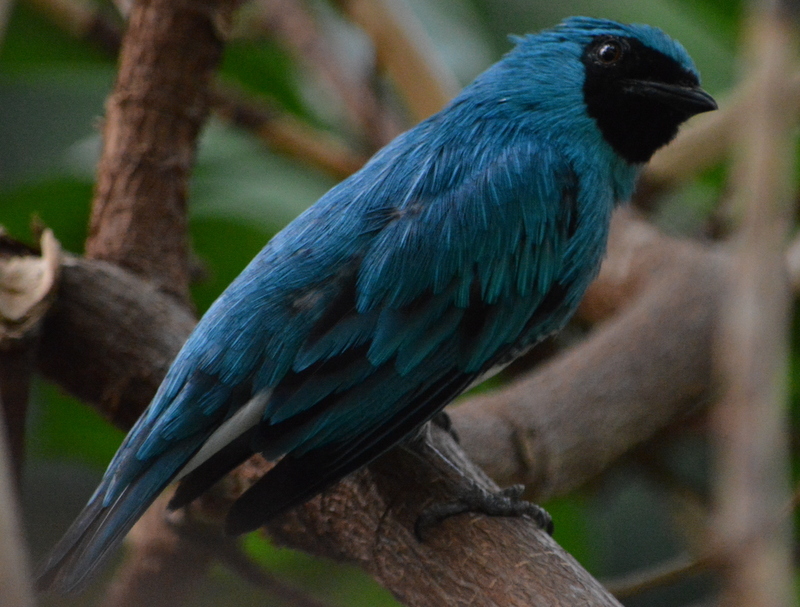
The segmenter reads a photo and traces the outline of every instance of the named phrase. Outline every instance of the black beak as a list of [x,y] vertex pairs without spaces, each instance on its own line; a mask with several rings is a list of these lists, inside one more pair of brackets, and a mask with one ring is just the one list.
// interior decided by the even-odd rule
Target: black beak
[[637,95],[659,102],[685,114],[689,117],[701,113],[718,109],[716,101],[706,92],[698,86],[687,86],[650,81],[638,80],[627,80],[625,84],[625,92]]

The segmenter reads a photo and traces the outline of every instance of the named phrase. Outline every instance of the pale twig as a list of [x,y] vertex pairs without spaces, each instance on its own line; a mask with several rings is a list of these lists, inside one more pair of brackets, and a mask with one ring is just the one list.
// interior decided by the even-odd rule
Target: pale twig
[[440,58],[424,29],[404,1],[392,0],[335,0],[346,14],[369,35],[375,47],[379,66],[385,69],[398,88],[411,111],[413,122],[420,121],[443,108],[459,90],[458,82],[452,72]]
[[346,69],[346,63],[329,39],[306,4],[300,0],[259,0],[255,5],[260,11],[260,24],[268,33],[282,42],[293,54],[315,77],[316,81],[332,92],[340,103],[349,123],[366,141],[371,150],[380,148],[402,131],[401,124],[390,108],[381,102],[371,84],[371,74],[364,69]]
[[245,98],[243,94],[236,92],[230,87],[217,86],[214,90],[211,102],[217,116],[241,128],[248,130],[260,139],[273,151],[287,155],[309,165],[338,179],[343,179],[359,169],[366,162],[366,158],[356,153],[343,141],[333,135],[314,128],[287,113],[260,101]]
[[721,398],[712,415],[716,453],[716,508],[713,541],[725,558],[722,604],[731,607],[787,607],[792,604],[791,526],[780,514],[788,496],[787,386],[789,313],[790,300],[783,248],[790,224],[793,143],[792,132],[796,120],[794,104],[787,93],[786,78],[794,61],[794,36],[792,20],[767,2],[756,6],[748,23],[745,52],[752,64],[753,94],[745,100],[747,120],[738,125],[735,134],[737,158],[733,172],[734,199],[744,211],[744,222],[737,240],[734,257],[737,268],[728,290],[717,340],[715,361],[722,384]]
[[35,603],[31,580],[31,576],[27,552],[22,534],[22,525],[12,471],[10,456],[6,439],[6,429],[2,413],[2,403],[0,403],[0,605],[19,607],[33,607]]
[[690,576],[705,572],[711,569],[715,563],[712,559],[694,559],[684,554],[649,568],[638,570],[630,574],[610,580],[604,582],[605,587],[617,598],[621,600],[646,592],[653,589],[679,582]]

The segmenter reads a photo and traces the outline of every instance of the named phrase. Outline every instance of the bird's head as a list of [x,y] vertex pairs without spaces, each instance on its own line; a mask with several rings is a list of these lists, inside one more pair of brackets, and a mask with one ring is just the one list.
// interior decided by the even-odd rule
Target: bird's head
[[517,46],[505,59],[505,67],[525,76],[513,79],[520,85],[515,92],[530,105],[550,105],[553,115],[579,105],[594,122],[605,140],[621,158],[632,164],[645,163],[660,148],[675,136],[681,123],[696,114],[716,109],[717,105],[711,96],[700,88],[698,72],[685,49],[659,29],[645,25],[627,25],[607,20],[573,16],[553,28],[534,35],[516,38]]

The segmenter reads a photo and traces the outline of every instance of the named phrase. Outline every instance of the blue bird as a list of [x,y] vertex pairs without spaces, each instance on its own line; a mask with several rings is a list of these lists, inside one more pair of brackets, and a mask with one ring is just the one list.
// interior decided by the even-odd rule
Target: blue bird
[[303,502],[381,454],[431,418],[457,396],[565,325],[597,272],[605,251],[612,209],[632,194],[638,171],[653,153],[676,135],[679,125],[693,115],[717,108],[713,99],[700,88],[698,73],[684,48],[655,27],[576,17],[538,34],[515,38],[516,47],[464,89],[445,109],[393,140],[356,173],[335,187],[272,239],[203,316],[176,359],[148,408],[128,434],[87,506],[43,566],[40,584],[67,591],[81,586],[159,494],[174,480],[181,479],[171,507],[186,505],[254,452],[279,463],[235,503],[228,515],[228,531],[240,534]]

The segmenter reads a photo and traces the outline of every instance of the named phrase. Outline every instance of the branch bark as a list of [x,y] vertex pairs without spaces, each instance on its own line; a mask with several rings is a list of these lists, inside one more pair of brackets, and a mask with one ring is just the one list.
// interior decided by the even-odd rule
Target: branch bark
[[462,477],[424,445],[396,447],[367,468],[343,480],[336,487],[269,525],[268,532],[278,541],[314,554],[359,565],[393,593],[403,604],[412,607],[449,606],[514,606],[547,605],[569,607],[576,605],[620,605],[617,601],[550,537],[528,519],[492,518],[475,515],[455,517],[430,530],[421,544],[414,535],[414,523],[421,510],[434,503],[450,500],[466,478],[496,492],[498,488],[466,455],[447,433],[432,425],[427,443],[460,469]]
[[152,280],[164,291],[188,303],[189,272],[186,233],[186,199],[189,177],[194,160],[197,137],[209,111],[209,82],[219,61],[235,1],[142,0],[134,5],[121,51],[119,72],[114,91],[108,101],[103,139],[104,143],[86,248],[87,256],[116,263]]

